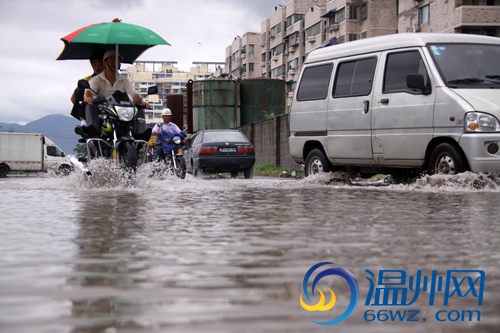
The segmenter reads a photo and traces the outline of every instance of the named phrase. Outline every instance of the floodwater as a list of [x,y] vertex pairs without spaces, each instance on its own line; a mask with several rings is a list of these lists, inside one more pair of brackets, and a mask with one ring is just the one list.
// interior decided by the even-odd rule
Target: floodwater
[[[482,176],[470,174],[448,177],[427,177],[414,184],[377,187],[350,186],[329,181],[326,175],[303,179],[257,177],[252,180],[211,177],[196,179],[189,175],[183,180],[168,177],[148,178],[148,170],[139,170],[136,180],[126,180],[112,172],[95,173],[90,179],[79,172],[63,177],[50,175],[0,178],[0,332],[313,332],[317,331],[364,332],[498,332],[500,328],[500,186]],[[407,280],[420,274],[430,278],[433,272],[445,277],[450,270],[473,270],[462,274],[474,281],[464,278],[445,307],[443,291],[436,291],[432,306],[429,291],[422,291],[411,305],[364,305],[371,285],[368,270],[377,276],[383,270],[405,271]],[[311,304],[319,302],[318,292],[312,298],[311,285],[315,275],[326,268],[340,267],[352,273],[359,287],[359,302],[349,318],[332,326],[313,323],[331,321],[346,311],[352,294],[346,279],[332,275],[322,278],[316,287],[330,300],[329,287],[336,295],[335,308],[325,311],[307,311],[301,306],[300,297],[306,300],[302,286],[307,270],[321,261],[334,263],[317,269],[308,281]],[[382,310],[408,312],[402,320],[375,315]],[[481,274],[476,271],[485,271],[484,290],[479,290]],[[377,288],[390,288],[394,286],[378,284],[377,278],[372,278]],[[405,287],[411,300],[416,290]],[[472,318],[461,315],[476,309]]]

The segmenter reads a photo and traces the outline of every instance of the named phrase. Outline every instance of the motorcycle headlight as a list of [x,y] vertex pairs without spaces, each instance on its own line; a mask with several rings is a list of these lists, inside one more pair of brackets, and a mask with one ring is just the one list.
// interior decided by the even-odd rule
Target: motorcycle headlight
[[133,119],[134,113],[134,107],[115,106],[115,109],[120,120],[123,121],[130,121]]
[[179,136],[175,136],[173,140],[176,145],[177,143],[177,145],[181,143],[182,141],[181,137]]
[[468,132],[495,132],[500,131],[500,124],[498,120],[495,116],[480,112],[468,112],[465,117],[465,130]]

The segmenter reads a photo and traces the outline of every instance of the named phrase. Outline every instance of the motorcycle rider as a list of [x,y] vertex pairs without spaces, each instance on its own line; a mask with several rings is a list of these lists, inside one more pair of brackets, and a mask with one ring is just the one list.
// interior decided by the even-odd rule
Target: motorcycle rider
[[[71,102],[73,103],[73,107],[71,113],[72,116],[79,120],[81,124],[75,128],[75,133],[79,134],[85,139],[88,137],[88,133],[86,133],[87,127],[85,116],[85,105],[80,103],[84,100],[84,88],[76,88],[71,97]],[[90,63],[93,70],[93,74],[82,79],[88,81],[99,74],[104,71],[104,65],[103,60],[104,51],[96,51],[91,54],[90,59]]]
[[97,128],[99,128],[99,120],[97,112],[91,107],[94,98],[98,96],[103,97],[109,100],[114,92],[118,90],[132,96],[134,102],[140,102],[148,109],[152,108],[150,104],[146,102],[136,90],[128,79],[122,75],[115,72],[120,69],[122,57],[118,53],[118,68],[116,65],[116,52],[111,50],[104,53],[103,59],[105,70],[101,73],[93,78],[89,81],[90,89],[86,89],[84,95],[84,100],[87,104],[86,117],[89,131],[94,130],[97,132]]
[[161,131],[164,131],[172,133],[180,133],[181,131],[177,125],[170,121],[172,114],[171,110],[168,108],[164,108],[162,112],[162,116],[163,122],[155,125],[152,130],[152,135],[156,135],[156,139],[155,143],[153,147],[153,161],[157,161],[163,159],[164,157],[161,140],[159,135]]

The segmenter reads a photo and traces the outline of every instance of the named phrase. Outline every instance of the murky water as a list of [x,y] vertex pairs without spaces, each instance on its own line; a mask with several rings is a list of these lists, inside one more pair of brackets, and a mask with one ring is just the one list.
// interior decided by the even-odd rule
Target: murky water
[[[409,186],[359,187],[329,182],[321,177],[301,180],[276,178],[237,179],[217,178],[194,179],[189,174],[184,181],[166,177],[151,179],[141,169],[136,180],[127,180],[115,174],[103,172],[89,180],[79,172],[66,177],[49,176],[0,179],[0,330],[4,332],[89,332],[276,331],[435,332],[498,331],[500,327],[500,190],[491,181],[478,186],[478,175],[426,178]],[[424,292],[412,306],[365,306],[369,285],[367,269],[376,274],[381,270],[405,270],[409,276],[431,276],[433,270],[444,277],[448,270],[482,270],[486,273],[483,306],[471,292],[466,297],[451,298],[449,306],[443,306],[443,294],[437,292],[435,306],[429,306],[429,294]],[[341,277],[326,277],[318,287],[326,292],[332,287],[338,301],[332,310],[319,313],[304,310],[300,303],[304,275],[314,264],[329,261],[351,272],[357,280],[360,292],[359,303],[350,317],[335,326],[317,325],[311,321],[327,321],[339,317],[347,307],[352,293]],[[367,310],[409,310],[418,311],[419,321],[365,320]],[[481,310],[480,320],[437,321],[434,313],[443,310]]]

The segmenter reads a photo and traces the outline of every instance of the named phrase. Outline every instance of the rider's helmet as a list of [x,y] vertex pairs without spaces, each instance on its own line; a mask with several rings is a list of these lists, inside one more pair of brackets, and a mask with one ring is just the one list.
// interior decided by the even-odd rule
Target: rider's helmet
[[164,108],[162,112],[162,116],[167,116],[165,115],[171,116],[172,114],[171,110],[168,108]]

